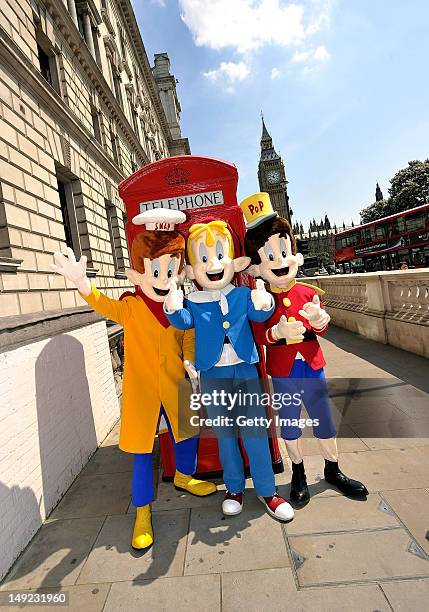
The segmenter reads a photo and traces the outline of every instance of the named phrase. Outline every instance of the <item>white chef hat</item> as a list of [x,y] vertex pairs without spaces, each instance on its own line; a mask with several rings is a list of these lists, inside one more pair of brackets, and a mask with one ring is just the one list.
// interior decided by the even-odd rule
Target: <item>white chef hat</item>
[[182,211],[160,208],[156,208],[151,210],[147,210],[132,218],[132,223],[136,225],[145,225],[146,230],[151,230],[172,231],[175,229],[175,225],[182,223],[186,220],[186,215]]

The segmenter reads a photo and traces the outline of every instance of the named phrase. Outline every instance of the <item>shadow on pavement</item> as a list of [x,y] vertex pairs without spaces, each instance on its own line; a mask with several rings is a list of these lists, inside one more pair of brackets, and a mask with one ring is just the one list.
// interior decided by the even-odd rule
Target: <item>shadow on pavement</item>
[[429,393],[429,377],[427,376],[428,362],[425,358],[389,345],[381,344],[342,328],[330,326],[325,336],[327,340],[339,348],[360,358],[366,361],[426,393]]

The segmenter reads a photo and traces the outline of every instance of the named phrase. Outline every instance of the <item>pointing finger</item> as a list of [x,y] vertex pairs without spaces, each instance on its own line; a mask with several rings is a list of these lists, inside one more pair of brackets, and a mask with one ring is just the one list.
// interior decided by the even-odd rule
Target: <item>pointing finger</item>
[[299,310],[299,315],[307,320],[311,319],[310,318],[310,316],[307,312],[303,310]]
[[282,323],[287,323],[287,320],[285,315],[282,315],[280,318],[279,322]]
[[50,266],[51,270],[55,272],[60,274],[61,272],[60,273],[60,268],[56,265],[51,263]]
[[63,267],[64,261],[64,255],[60,252],[58,251],[54,253],[54,260],[59,267]]
[[169,282],[167,286],[170,292],[176,291],[177,290],[177,286],[176,277],[173,277]]
[[314,295],[312,300],[313,304],[318,305],[320,304],[320,299],[318,295],[319,294],[316,294]]
[[66,249],[69,260],[72,263],[76,263],[76,259],[75,255],[73,251],[70,247],[67,247]]
[[266,290],[265,289],[265,285],[263,280],[261,279],[257,279],[255,285],[257,290],[262,291]]

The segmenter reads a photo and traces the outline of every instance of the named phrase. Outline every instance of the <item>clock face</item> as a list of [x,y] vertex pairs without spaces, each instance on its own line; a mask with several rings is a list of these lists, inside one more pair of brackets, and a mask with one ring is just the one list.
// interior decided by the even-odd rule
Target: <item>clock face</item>
[[279,183],[280,177],[280,175],[278,171],[276,170],[271,170],[267,172],[267,181],[271,184],[275,184]]

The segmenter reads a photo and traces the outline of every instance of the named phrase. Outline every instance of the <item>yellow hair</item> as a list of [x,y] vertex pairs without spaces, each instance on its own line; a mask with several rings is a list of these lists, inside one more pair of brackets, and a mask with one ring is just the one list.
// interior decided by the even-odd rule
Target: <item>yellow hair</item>
[[194,263],[194,256],[192,250],[192,243],[204,232],[206,233],[205,240],[205,244],[210,247],[214,246],[216,234],[228,239],[229,251],[229,256],[234,259],[234,247],[232,237],[230,231],[228,230],[226,222],[217,220],[207,223],[201,223],[195,224],[190,227],[188,240],[187,241],[187,252],[189,261],[191,265]]

